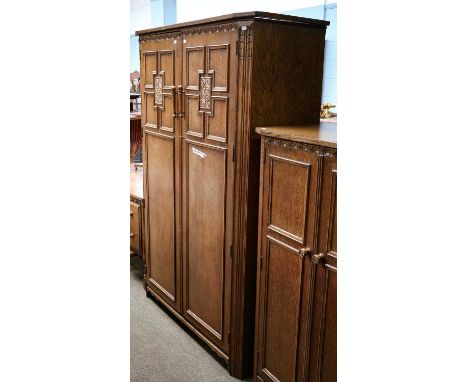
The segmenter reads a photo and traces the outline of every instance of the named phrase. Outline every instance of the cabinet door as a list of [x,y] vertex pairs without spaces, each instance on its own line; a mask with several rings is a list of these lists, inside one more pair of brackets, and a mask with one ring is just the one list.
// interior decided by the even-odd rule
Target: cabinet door
[[320,162],[315,153],[303,150],[297,145],[280,140],[270,140],[268,144],[264,142],[264,159],[262,175],[262,208],[258,270],[256,362],[257,380],[280,382],[304,381],[306,373],[306,355],[303,349],[307,348],[310,329],[308,324],[310,312],[308,311],[312,277],[312,267],[311,252],[316,244],[316,223],[318,212],[319,181],[321,174]]
[[337,380],[337,256],[337,211],[336,207],[337,183],[336,158],[325,158],[323,168],[323,179],[318,250],[316,254],[314,285],[314,291],[312,307],[312,327],[309,372],[309,381],[318,382],[332,382]]
[[141,51],[142,116],[144,132],[144,190],[147,206],[145,210],[146,247],[147,251],[146,261],[147,271],[146,279],[147,287],[172,308],[179,312],[181,308],[180,247],[178,234],[180,207],[180,144],[177,138],[180,134],[180,127],[174,112],[176,101],[175,89],[180,80],[180,54],[181,38],[167,40],[142,42],[140,47]]
[[230,255],[232,242],[234,159],[235,119],[236,111],[237,65],[236,48],[237,32],[227,32],[184,36],[183,45],[183,93],[182,143],[183,161],[182,167],[183,191],[183,274],[184,295],[183,316],[200,332],[224,352],[228,354],[228,335],[230,323],[231,263]]

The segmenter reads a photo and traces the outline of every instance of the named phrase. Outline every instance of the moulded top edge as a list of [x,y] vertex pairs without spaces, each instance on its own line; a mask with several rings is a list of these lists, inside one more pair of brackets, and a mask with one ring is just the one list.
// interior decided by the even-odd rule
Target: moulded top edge
[[137,35],[141,35],[151,33],[174,31],[188,27],[219,23],[226,21],[230,21],[232,22],[246,20],[258,20],[300,25],[307,26],[325,27],[329,25],[329,21],[308,18],[288,15],[274,13],[255,11],[250,12],[235,13],[181,23],[169,25],[148,29],[137,31],[134,33]]

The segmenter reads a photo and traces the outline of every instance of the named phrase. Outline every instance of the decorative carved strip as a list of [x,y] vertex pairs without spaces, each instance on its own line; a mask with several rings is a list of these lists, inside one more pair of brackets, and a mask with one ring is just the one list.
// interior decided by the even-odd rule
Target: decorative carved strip
[[201,94],[200,97],[200,109],[211,110],[211,76],[201,76],[200,81]]
[[163,104],[163,80],[162,76],[158,75],[154,77],[154,102],[155,106],[162,106]]
[[295,150],[315,153],[319,157],[331,157],[336,158],[337,154],[336,149],[319,146],[317,145],[293,141],[276,138],[265,136],[265,143],[281,146],[286,148]]
[[207,34],[217,33],[237,30],[239,27],[239,23],[226,23],[228,24],[209,25],[193,28],[184,29],[174,32],[165,33],[163,32],[158,32],[141,35],[139,37],[139,42],[152,41],[159,41],[163,40],[176,39],[181,37],[181,35],[186,36],[193,36]]

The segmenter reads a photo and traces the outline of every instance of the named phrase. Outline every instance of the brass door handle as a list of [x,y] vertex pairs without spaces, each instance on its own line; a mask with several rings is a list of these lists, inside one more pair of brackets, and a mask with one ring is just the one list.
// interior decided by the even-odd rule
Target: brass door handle
[[130,211],[130,216],[133,216],[133,212]]
[[172,97],[173,109],[173,113],[172,117],[174,118],[178,116],[176,111],[177,109],[177,97],[176,88],[177,87],[173,86],[171,88]]
[[299,248],[299,253],[300,257],[304,257],[306,255],[310,254],[311,252],[310,248],[301,248],[300,250]]
[[179,112],[178,113],[178,117],[183,118],[184,118],[185,113],[184,112],[185,107],[184,100],[184,95],[185,93],[182,85],[179,85],[178,88],[177,92],[178,96],[178,108]]
[[325,254],[321,253],[317,254],[316,254],[312,256],[312,257],[314,264],[319,264],[320,261],[325,258]]
[[130,233],[130,238],[134,237],[134,233]]

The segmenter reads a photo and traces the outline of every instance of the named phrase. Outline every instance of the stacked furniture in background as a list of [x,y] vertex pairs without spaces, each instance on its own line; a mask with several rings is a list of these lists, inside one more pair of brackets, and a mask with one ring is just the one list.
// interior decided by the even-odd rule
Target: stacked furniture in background
[[152,295],[228,364],[230,373],[239,378],[251,374],[253,365],[260,150],[260,136],[255,133],[255,127],[288,124],[319,123],[321,97],[325,30],[329,22],[262,12],[247,12],[152,29],[138,32],[140,44],[145,210],[146,254],[144,282],[148,295]]

